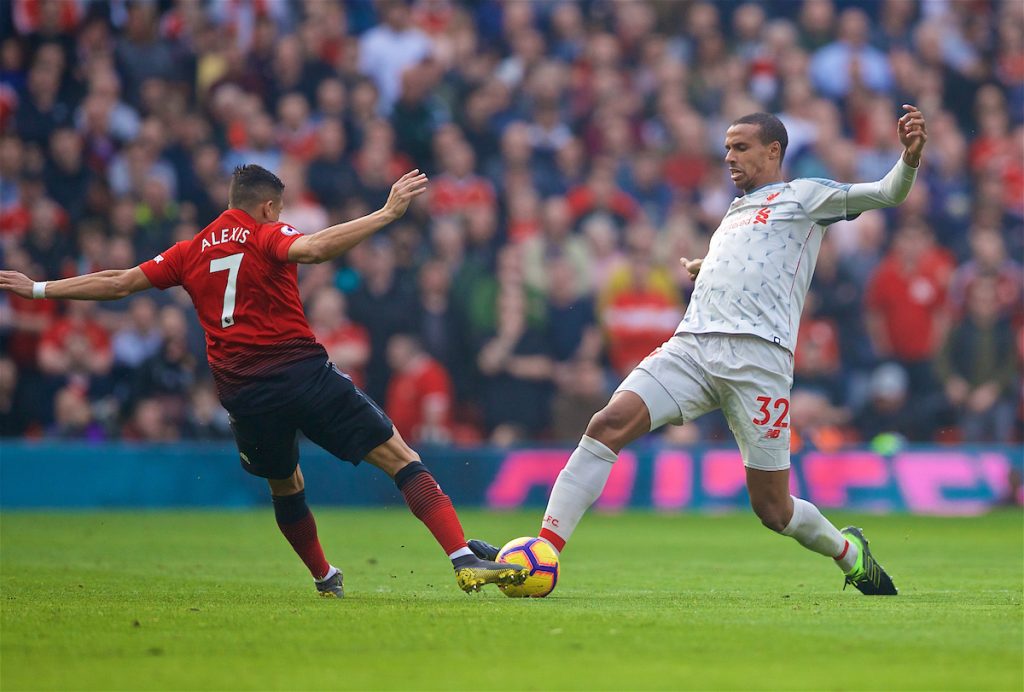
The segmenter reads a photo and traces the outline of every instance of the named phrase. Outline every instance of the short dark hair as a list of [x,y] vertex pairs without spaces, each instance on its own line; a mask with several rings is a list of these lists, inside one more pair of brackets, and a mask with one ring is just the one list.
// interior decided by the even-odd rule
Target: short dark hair
[[774,115],[764,112],[758,112],[746,115],[734,121],[732,125],[745,124],[751,124],[759,126],[760,132],[761,143],[767,145],[777,140],[781,146],[780,165],[784,159],[788,144],[788,133],[783,123]]
[[234,208],[251,208],[273,198],[279,198],[285,186],[277,176],[268,170],[256,164],[247,164],[234,169],[229,191],[229,205]]

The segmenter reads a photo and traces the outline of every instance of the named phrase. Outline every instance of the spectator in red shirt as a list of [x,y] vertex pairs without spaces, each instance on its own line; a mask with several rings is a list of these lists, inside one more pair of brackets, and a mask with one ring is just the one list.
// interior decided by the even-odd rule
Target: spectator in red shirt
[[600,299],[600,317],[607,339],[609,359],[616,373],[624,377],[646,356],[670,337],[684,314],[670,274],[664,268],[654,266],[652,259],[653,230],[644,225],[631,228],[629,243],[631,247],[628,261],[611,275]]
[[935,246],[930,229],[923,222],[910,221],[897,231],[890,251],[882,260],[869,282],[866,295],[867,327],[876,354],[883,359],[897,361],[906,369],[911,381],[911,391],[918,392],[930,391],[933,384],[930,361],[943,341],[949,323],[945,308],[946,291],[953,264],[947,252]]
[[1016,218],[1024,217],[1024,160],[1024,126],[1018,126],[1012,131],[1008,148],[1011,153],[1007,158],[1000,172],[1004,190],[1003,199],[1003,204],[1005,212]]
[[459,213],[477,205],[494,206],[496,199],[494,189],[487,179],[474,173],[475,163],[475,155],[472,149],[461,137],[449,147],[439,152],[443,172],[434,182],[430,197],[430,211],[436,215],[445,215]]
[[42,335],[38,355],[39,368],[45,374],[67,378],[83,378],[86,382],[93,378],[106,376],[110,372],[113,361],[113,354],[110,335],[95,318],[95,303],[84,301],[69,301],[67,305],[67,314],[55,321]]
[[370,356],[370,338],[366,327],[349,320],[346,297],[335,287],[323,287],[312,296],[309,309],[310,325],[316,338],[326,349],[330,360],[341,370],[349,374],[356,385],[362,389],[365,385],[365,368]]
[[694,111],[681,108],[672,112],[666,124],[674,145],[673,152],[665,161],[663,167],[664,178],[677,194],[689,199],[699,189],[709,169],[708,157],[705,151],[707,139],[705,124],[702,118]]
[[4,178],[4,195],[8,197],[0,208],[0,241],[5,245],[11,245],[23,239],[32,222],[33,207],[42,202],[52,202],[46,195],[45,187],[41,174],[26,170],[20,177],[12,176],[10,182]]
[[[55,301],[26,299],[12,293],[5,295],[6,301],[0,297],[0,328],[6,338],[4,345],[7,355],[22,369],[35,369],[37,364],[37,355],[40,338],[57,317],[58,305]],[[41,273],[41,268],[33,263],[26,252],[18,247],[13,247],[5,252],[5,260],[10,269],[27,273]]]
[[33,384],[30,405],[44,425],[53,422],[58,411],[52,404],[59,391],[70,386],[92,401],[110,393],[114,383],[112,377],[113,353],[110,335],[97,319],[94,302],[73,301],[68,303],[66,315],[53,322],[41,335],[37,357],[39,376]]
[[[1009,146],[1010,124],[1005,95],[996,85],[988,85],[979,89],[975,97],[974,110],[978,126],[978,130],[971,143],[969,155],[970,165],[973,172],[982,174],[993,169],[1000,170],[1013,148]],[[997,160],[994,166],[993,159]]]
[[33,34],[38,32],[50,36],[61,34],[68,34],[74,31],[83,19],[84,9],[79,3],[70,2],[48,3],[41,0],[16,0],[9,6],[15,28],[21,35]]
[[576,187],[569,191],[567,198],[573,217],[574,224],[579,227],[583,221],[592,215],[604,213],[611,216],[621,223],[628,223],[636,217],[638,210],[637,203],[615,183],[613,168],[607,165],[595,164],[585,183]]
[[512,243],[525,241],[537,236],[541,231],[541,206],[539,197],[532,186],[524,186],[506,190],[506,203],[508,211],[507,236]]
[[387,388],[386,409],[395,426],[401,433],[417,443],[430,442],[448,442],[451,438],[451,427],[450,414],[452,403],[452,386],[448,374],[440,363],[427,354],[416,336],[399,333],[390,338],[387,348],[387,355],[392,374]]

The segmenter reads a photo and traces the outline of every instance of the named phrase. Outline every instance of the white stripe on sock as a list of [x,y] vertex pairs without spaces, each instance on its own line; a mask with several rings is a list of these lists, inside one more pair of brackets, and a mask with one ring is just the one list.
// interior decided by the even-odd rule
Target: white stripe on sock
[[317,583],[322,583],[333,577],[335,575],[341,570],[333,566],[330,566],[328,573],[321,579],[315,579],[314,581]]
[[453,552],[448,555],[451,560],[453,560],[459,557],[470,555],[474,554],[471,549],[467,547],[463,547]]

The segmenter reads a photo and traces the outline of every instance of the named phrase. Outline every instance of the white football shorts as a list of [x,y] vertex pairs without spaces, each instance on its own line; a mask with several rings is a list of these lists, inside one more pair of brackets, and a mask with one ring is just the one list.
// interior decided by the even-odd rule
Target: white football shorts
[[652,431],[666,424],[680,425],[721,407],[738,444],[746,467],[769,471],[788,469],[790,465],[789,399],[793,378],[793,356],[787,349],[756,336],[715,333],[678,333],[647,357],[625,378],[616,391],[632,391],[642,398],[650,414]]

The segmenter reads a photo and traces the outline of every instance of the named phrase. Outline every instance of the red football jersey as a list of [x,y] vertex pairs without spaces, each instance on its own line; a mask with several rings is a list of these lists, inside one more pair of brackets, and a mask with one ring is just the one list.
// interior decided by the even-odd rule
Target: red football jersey
[[260,223],[240,209],[229,209],[192,239],[179,242],[161,254],[139,266],[154,286],[162,290],[177,285],[183,286],[190,296],[205,332],[208,358],[220,398],[229,400],[244,386],[271,375],[292,363],[326,353],[313,335],[304,314],[297,283],[297,266],[287,260],[288,249],[302,234],[284,223]]

